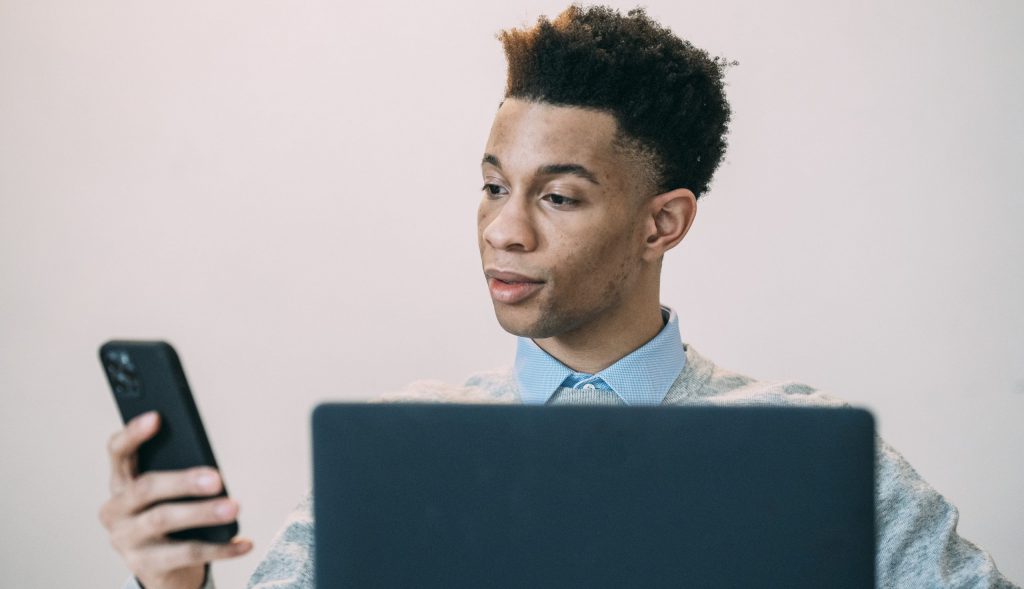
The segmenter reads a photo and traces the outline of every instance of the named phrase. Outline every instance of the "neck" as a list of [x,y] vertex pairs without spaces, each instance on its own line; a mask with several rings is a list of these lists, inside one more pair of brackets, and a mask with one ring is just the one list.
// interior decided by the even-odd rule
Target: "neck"
[[573,370],[579,372],[593,374],[605,369],[654,338],[664,326],[657,289],[644,300],[621,306],[613,312],[604,314],[598,319],[567,333],[548,338],[534,340],[543,350]]

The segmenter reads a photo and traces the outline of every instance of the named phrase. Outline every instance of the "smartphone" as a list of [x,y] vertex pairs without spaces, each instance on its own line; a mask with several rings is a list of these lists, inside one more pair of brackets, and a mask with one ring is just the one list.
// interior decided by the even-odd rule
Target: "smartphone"
[[[177,353],[169,343],[162,341],[108,341],[100,347],[99,356],[124,423],[145,412],[158,411],[161,421],[160,428],[156,435],[142,444],[138,451],[137,470],[139,474],[150,471],[178,470],[198,466],[218,467]],[[238,525],[236,521],[226,524],[182,530],[167,535],[174,539],[225,543],[238,534]],[[182,497],[173,501],[192,501],[210,499],[210,497]],[[218,496],[227,497],[226,485]]]

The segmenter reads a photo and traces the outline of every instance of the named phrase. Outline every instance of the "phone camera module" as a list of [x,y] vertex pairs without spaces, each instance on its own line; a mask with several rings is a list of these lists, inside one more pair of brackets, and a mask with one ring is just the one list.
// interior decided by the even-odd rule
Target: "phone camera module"
[[137,397],[141,395],[140,383],[135,368],[127,352],[120,350],[111,350],[106,355],[105,367],[113,389],[117,396],[132,397]]

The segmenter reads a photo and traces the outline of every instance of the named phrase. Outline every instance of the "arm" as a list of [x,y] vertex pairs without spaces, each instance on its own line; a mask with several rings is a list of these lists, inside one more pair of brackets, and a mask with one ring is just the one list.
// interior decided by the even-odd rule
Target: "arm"
[[266,555],[254,571],[247,585],[248,589],[311,589],[313,585],[313,556],[314,534],[311,493],[307,495],[287,518],[283,527],[274,538]]
[[[264,558],[257,566],[247,584],[248,589],[305,589],[313,587],[314,566],[313,561],[314,532],[311,491],[306,496],[291,513],[273,540]],[[372,402],[451,402],[455,398],[469,403],[482,397],[480,391],[463,387],[452,387],[443,383],[422,381],[413,383],[401,392],[379,396]]]
[[1015,586],[998,571],[992,558],[977,546],[958,535],[956,528],[959,515],[957,509],[926,483],[901,455],[878,437],[876,460],[876,514],[877,536],[876,573],[879,587],[902,587],[1011,588]]
[[[216,589],[212,577],[209,572],[209,565],[207,565],[205,571],[204,584],[198,589]],[[122,589],[145,589],[134,576],[126,581],[122,587]]]
[[[957,534],[958,511],[924,480],[898,452],[876,435],[876,585],[882,589],[911,587],[946,588],[1016,588],[998,571],[991,557],[977,546]],[[710,381],[712,391],[693,404],[734,405],[780,405],[794,407],[845,407],[847,403],[808,385],[789,381],[771,384],[749,381],[734,387],[722,384],[727,379],[720,377]],[[739,382],[732,373],[727,373],[728,382]]]

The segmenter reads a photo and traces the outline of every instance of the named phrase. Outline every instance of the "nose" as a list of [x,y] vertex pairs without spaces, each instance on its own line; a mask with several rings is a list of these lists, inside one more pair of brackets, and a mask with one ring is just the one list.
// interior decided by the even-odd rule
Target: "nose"
[[531,251],[536,248],[537,239],[528,207],[527,199],[511,195],[488,208],[486,203],[481,206],[481,223],[485,224],[482,233],[482,238],[493,248],[498,250],[521,251]]

